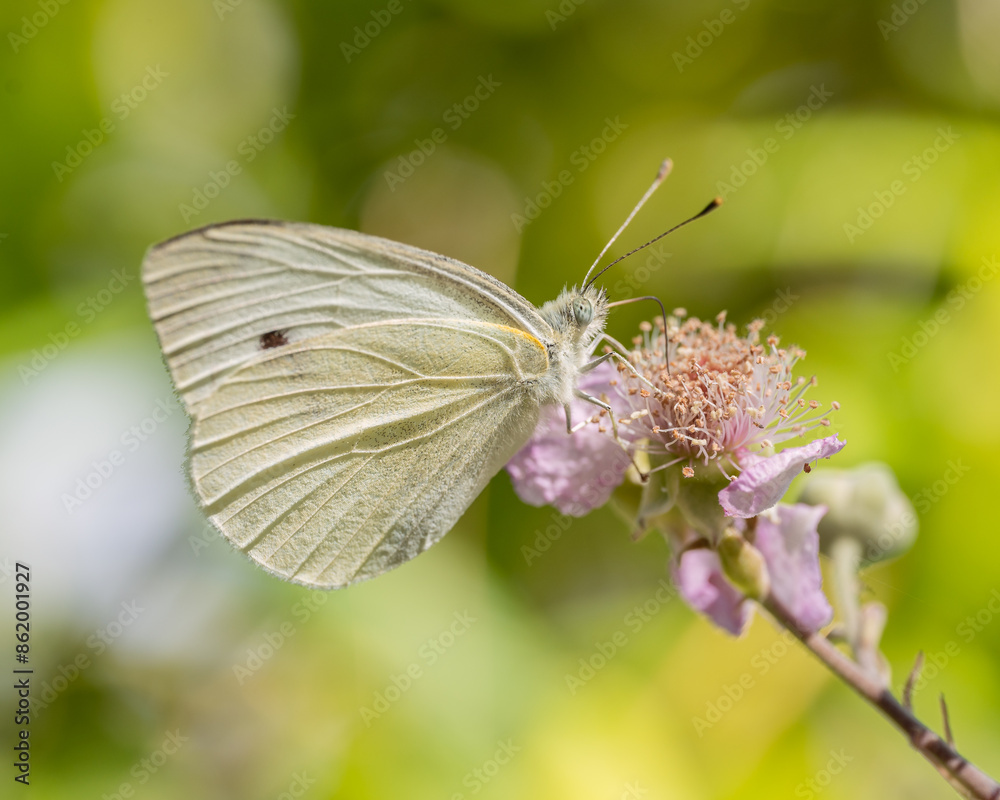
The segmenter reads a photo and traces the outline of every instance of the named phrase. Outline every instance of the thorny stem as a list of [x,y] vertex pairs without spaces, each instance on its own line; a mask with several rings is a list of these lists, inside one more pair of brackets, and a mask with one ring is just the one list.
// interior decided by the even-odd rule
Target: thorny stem
[[792,615],[772,594],[760,602],[779,624],[794,634],[820,661],[864,699],[876,707],[902,732],[907,736],[912,746],[963,796],[977,800],[1000,800],[1000,784],[965,759],[950,745],[917,719],[913,712],[898,701],[876,677],[868,673],[834,646],[826,637],[819,633],[810,633],[799,626]]

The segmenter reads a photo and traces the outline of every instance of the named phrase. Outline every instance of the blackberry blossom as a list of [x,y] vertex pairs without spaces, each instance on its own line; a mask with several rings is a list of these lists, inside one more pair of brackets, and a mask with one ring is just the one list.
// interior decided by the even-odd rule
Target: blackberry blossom
[[[687,317],[684,309],[677,309],[669,319],[665,337],[662,320],[656,327],[647,322],[640,325],[641,332],[629,357],[635,372],[620,364],[614,383],[617,393],[629,402],[635,412],[620,422],[629,427],[631,441],[640,441],[659,470],[682,462],[685,477],[694,477],[696,467],[714,465],[729,479],[734,479],[750,449],[773,449],[776,445],[830,423],[819,402],[803,397],[809,388],[816,385],[816,379],[793,378],[792,369],[806,355],[799,347],[781,348],[776,335],[761,342],[762,319],[751,323],[745,336],[738,335],[734,325],[725,323],[725,311],[717,316],[715,324]],[[665,356],[665,343],[669,342],[669,368]],[[840,408],[834,401],[831,410]]]

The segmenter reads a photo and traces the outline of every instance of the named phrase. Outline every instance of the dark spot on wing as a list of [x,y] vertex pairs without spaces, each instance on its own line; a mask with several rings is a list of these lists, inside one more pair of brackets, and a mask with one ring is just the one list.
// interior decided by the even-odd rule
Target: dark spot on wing
[[263,334],[260,338],[260,344],[262,349],[269,349],[288,344],[287,330],[275,330]]

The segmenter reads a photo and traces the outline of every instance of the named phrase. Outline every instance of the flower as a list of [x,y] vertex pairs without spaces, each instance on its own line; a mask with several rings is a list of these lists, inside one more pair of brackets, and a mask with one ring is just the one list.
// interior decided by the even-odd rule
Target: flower
[[810,463],[820,458],[828,458],[841,450],[846,445],[834,435],[799,447],[788,448],[768,458],[746,453],[738,459],[743,472],[719,493],[719,500],[727,516],[750,518],[775,505],[785,493],[793,479]]
[[[792,369],[806,354],[798,348],[782,349],[775,335],[760,343],[761,319],[750,323],[746,336],[737,335],[735,325],[725,323],[725,312],[717,316],[717,326],[694,318],[680,319],[686,313],[680,308],[669,321],[668,335],[664,334],[662,323],[657,329],[645,322],[630,358],[634,371],[621,364],[619,393],[631,400],[634,410],[646,412],[636,420],[626,421],[633,438],[645,438],[650,455],[659,455],[660,467],[683,463],[685,477],[694,477],[698,465],[715,464],[727,478],[749,465],[756,457],[751,448],[771,450],[778,444],[821,426],[830,426],[827,416],[817,412],[821,405],[816,400],[806,401],[803,394],[817,381],[802,378],[792,381]],[[669,369],[663,351],[670,349]]]
[[[802,397],[815,380],[792,379],[792,368],[806,354],[798,348],[782,349],[775,335],[760,343],[761,320],[753,321],[744,337],[720,314],[715,325],[690,318],[679,308],[669,320],[668,332],[644,322],[629,359],[632,366],[603,364],[582,378],[580,388],[603,397],[612,405],[623,439],[634,452],[643,451],[656,471],[678,467],[684,477],[694,477],[697,469],[714,464],[729,483],[718,495],[724,515],[749,518],[775,505],[787,489],[792,479],[811,462],[837,453],[845,444],[834,436],[772,454],[775,445],[830,423],[817,401]],[[518,494],[525,501],[536,505],[550,503],[566,513],[581,515],[607,501],[612,489],[623,481],[628,465],[601,414],[593,414],[593,407],[581,400],[573,402],[574,419],[593,415],[582,429],[567,437],[562,409],[552,407],[544,409],[534,435],[507,465]],[[670,354],[669,369],[664,355],[668,342]]]
[[739,635],[744,631],[751,616],[752,607],[741,592],[728,581],[722,571],[719,555],[713,550],[705,548],[685,550],[672,563],[673,580],[681,596],[688,605],[707,616],[716,624],[733,635]]
[[[721,313],[714,324],[687,317],[678,309],[665,325],[642,324],[627,363],[595,370],[586,379],[585,391],[604,397],[612,406],[624,446],[648,466],[649,476],[636,512],[640,528],[652,517],[676,553],[671,568],[682,598],[729,633],[740,634],[750,619],[753,600],[778,602],[803,630],[815,631],[830,621],[833,612],[822,592],[817,527],[826,510],[824,505],[779,505],[793,479],[820,458],[829,458],[846,445],[835,435],[775,452],[776,446],[831,424],[817,401],[803,397],[816,379],[794,378],[791,371],[806,354],[798,348],[781,348],[775,335],[761,342],[762,320],[752,322],[742,337]],[[629,460],[598,413],[570,437],[560,410],[546,410],[533,437],[507,466],[519,495],[532,504],[551,503],[565,513],[580,515],[605,502],[625,477]],[[574,406],[574,414],[588,414],[582,401]]]
[[[577,424],[586,420],[586,424],[571,435],[567,434],[565,413],[561,407],[552,406],[544,408],[534,434],[529,441],[506,465],[517,494],[526,503],[537,506],[551,504],[568,516],[582,516],[607,502],[613,490],[620,484],[631,461],[624,449],[609,435],[604,435],[607,424],[605,412],[595,413],[595,406],[583,400],[574,400],[571,406],[572,421]],[[580,378],[579,389],[605,397],[612,406],[616,417],[627,414],[629,410],[626,403],[616,395],[609,395],[609,389],[616,373],[612,365],[606,362]]]
[[[762,560],[765,573],[760,579],[773,599],[778,601],[803,630],[814,633],[832,620],[832,609],[821,589],[821,575],[818,561],[819,545],[817,526],[826,510],[821,506],[780,504],[756,518],[753,533],[753,546],[745,538],[742,545]],[[684,601],[727,632],[738,636],[744,631],[751,616],[752,605],[749,598],[735,586],[725,562],[715,550],[706,548],[683,549],[673,563],[674,580]],[[746,523],[738,519],[736,528],[744,533],[747,529]],[[730,530],[728,538],[739,538],[737,530]]]
[[821,589],[822,580],[819,564],[819,538],[817,527],[826,511],[826,507],[801,504],[789,505],[780,504],[756,519],[754,545],[763,555],[770,578],[770,593],[789,613],[801,628],[809,632],[817,631],[832,619],[832,609]]

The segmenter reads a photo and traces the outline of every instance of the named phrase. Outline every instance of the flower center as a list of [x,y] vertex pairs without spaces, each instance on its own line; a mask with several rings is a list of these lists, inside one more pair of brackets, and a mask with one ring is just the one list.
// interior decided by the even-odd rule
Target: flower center
[[[637,374],[620,364],[616,389],[637,410],[621,423],[629,426],[631,440],[643,439],[643,449],[668,457],[662,467],[687,460],[684,475],[694,475],[694,462],[708,463],[714,459],[725,473],[728,466],[738,470],[741,451],[754,446],[766,448],[830,422],[816,401],[806,401],[803,395],[817,380],[793,379],[792,368],[806,354],[799,348],[779,348],[779,337],[771,336],[761,343],[759,334],[765,324],[761,319],[749,323],[746,335],[739,336],[735,326],[725,322],[725,312],[718,315],[716,324],[687,317],[684,309],[677,309],[669,319],[665,336],[661,320],[657,327],[644,322],[629,358]],[[669,369],[665,357],[665,345],[669,341]]]

